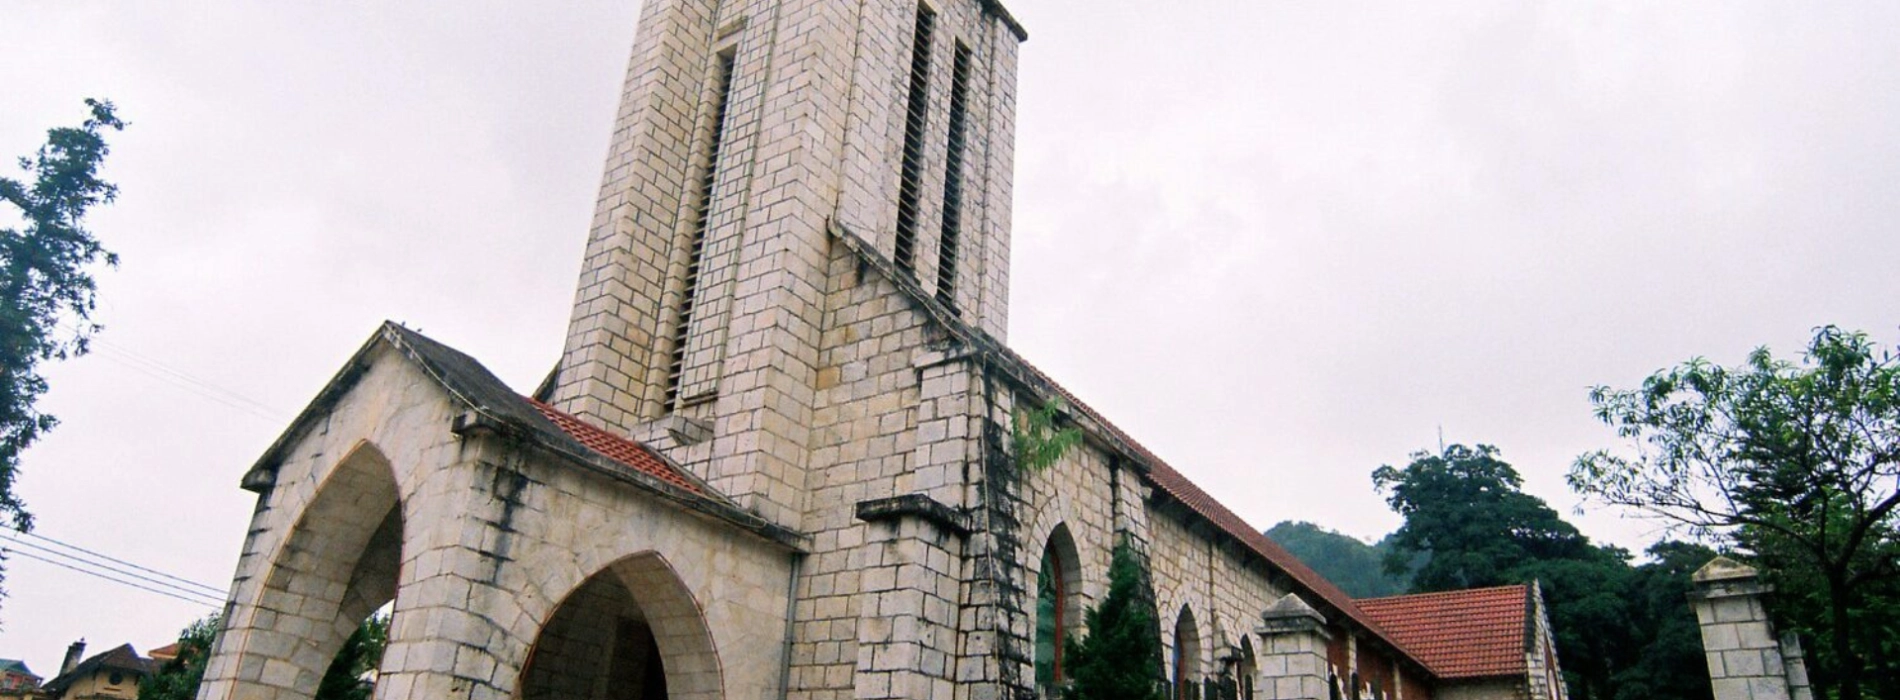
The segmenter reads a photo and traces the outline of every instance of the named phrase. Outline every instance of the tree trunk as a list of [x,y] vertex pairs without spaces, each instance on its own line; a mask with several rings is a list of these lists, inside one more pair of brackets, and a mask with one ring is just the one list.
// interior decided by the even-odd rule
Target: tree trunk
[[1844,575],[1830,573],[1828,579],[1833,641],[1840,682],[1840,700],[1862,700],[1861,683],[1863,672],[1862,662],[1854,650],[1849,618],[1849,594]]
[[1875,687],[1880,698],[1900,698],[1900,673],[1896,673],[1893,662],[1883,642],[1882,635],[1885,630],[1882,624],[1869,625],[1868,634],[1869,650],[1872,657],[1869,661],[1873,677],[1870,682]]

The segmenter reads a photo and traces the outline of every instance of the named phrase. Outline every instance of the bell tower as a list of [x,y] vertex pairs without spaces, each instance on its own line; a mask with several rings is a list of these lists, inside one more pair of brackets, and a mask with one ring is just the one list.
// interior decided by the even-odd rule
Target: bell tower
[[623,89],[562,358],[550,385],[553,404],[592,423],[651,443],[722,491],[773,521],[795,528],[803,512],[818,346],[825,322],[826,263],[834,225],[851,230],[963,319],[1001,339],[1006,329],[1016,59],[1024,31],[995,0],[650,0],[643,11]]

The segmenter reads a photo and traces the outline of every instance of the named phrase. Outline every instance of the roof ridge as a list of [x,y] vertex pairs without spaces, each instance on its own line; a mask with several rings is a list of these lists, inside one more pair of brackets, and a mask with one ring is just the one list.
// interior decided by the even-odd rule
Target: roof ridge
[[1374,616],[1423,656],[1442,678],[1481,678],[1521,674],[1527,669],[1525,651],[1530,643],[1526,634],[1532,626],[1531,586],[1524,583],[1489,587],[1385,597],[1360,601],[1363,610]]
[[[580,417],[562,410],[548,403],[524,395],[521,396],[558,427],[589,449],[608,459],[659,479],[669,484],[702,496],[723,497],[706,484],[676,465],[645,443],[593,424]],[[595,441],[605,441],[604,445]]]
[[1486,593],[1503,591],[1528,589],[1531,584],[1525,583],[1519,584],[1509,584],[1442,591],[1436,591],[1420,593],[1403,594],[1353,599],[1356,604],[1376,603],[1403,599],[1412,600],[1430,597],[1457,596],[1478,593]]

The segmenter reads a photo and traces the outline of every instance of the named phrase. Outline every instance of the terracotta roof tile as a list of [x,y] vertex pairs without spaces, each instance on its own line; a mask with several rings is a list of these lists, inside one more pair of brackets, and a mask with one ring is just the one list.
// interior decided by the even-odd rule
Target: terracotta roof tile
[[708,495],[699,483],[656,455],[643,444],[591,425],[576,417],[530,397],[524,397],[544,416],[564,432],[589,449],[612,461],[695,494]]
[[1359,608],[1376,619],[1406,647],[1443,678],[1452,679],[1526,674],[1530,587],[1523,585],[1497,587],[1358,600]]

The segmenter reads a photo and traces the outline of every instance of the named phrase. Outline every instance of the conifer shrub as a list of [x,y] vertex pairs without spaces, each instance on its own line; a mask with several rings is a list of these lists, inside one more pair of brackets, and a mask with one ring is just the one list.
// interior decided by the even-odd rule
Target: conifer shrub
[[1100,604],[1086,611],[1084,618],[1088,634],[1079,640],[1072,637],[1065,642],[1064,665],[1068,682],[1064,694],[1066,700],[1164,700],[1160,660],[1162,656],[1158,620],[1140,555],[1124,541],[1116,546],[1112,554],[1109,591]]

